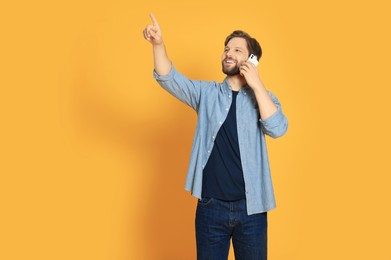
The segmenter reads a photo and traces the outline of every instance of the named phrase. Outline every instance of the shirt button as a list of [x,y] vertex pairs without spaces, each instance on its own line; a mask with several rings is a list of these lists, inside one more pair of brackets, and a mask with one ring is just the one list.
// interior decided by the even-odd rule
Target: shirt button
[[226,108],[226,111],[230,110],[228,109],[230,108]]
[[222,123],[220,120],[219,124],[221,125]]
[[210,150],[208,150],[208,153],[210,153]]
[[231,98],[231,95],[229,95],[229,98]]

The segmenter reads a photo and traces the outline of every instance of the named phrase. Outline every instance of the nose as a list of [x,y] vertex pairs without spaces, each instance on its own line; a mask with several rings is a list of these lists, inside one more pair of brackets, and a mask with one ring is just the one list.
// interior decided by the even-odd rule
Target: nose
[[227,52],[225,55],[226,60],[228,57],[228,59],[232,59],[233,57],[231,52]]

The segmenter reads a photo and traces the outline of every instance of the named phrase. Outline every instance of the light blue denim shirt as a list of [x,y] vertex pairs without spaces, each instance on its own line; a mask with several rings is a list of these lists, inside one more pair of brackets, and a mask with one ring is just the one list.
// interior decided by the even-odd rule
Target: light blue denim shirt
[[[279,110],[265,120],[261,120],[255,95],[249,86],[244,86],[239,92],[237,99],[237,105],[236,110],[239,146],[245,186],[247,209],[248,215],[265,212],[276,207],[266,145],[265,134],[275,138],[283,135],[287,130],[287,119],[283,113],[278,100],[269,90],[269,94]],[[232,90],[226,78],[222,83],[209,81],[191,80],[180,73],[173,66],[168,75],[160,76],[154,70],[154,76],[159,84],[166,90],[174,96],[194,109],[197,113],[198,117],[189,166],[185,185],[185,189],[189,191],[197,198],[201,198],[203,171],[213,147],[215,138],[228,113],[232,100]]]

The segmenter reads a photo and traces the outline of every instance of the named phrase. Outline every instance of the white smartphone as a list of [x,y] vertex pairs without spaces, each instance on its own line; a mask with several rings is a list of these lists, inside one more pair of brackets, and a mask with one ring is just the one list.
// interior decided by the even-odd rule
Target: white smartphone
[[255,65],[256,67],[258,64],[257,56],[256,56],[253,54],[251,54],[248,60],[249,61]]

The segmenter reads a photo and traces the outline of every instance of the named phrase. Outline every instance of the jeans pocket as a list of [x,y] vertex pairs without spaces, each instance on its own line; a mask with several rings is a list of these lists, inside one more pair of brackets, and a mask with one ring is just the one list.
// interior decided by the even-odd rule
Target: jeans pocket
[[206,206],[212,202],[213,200],[213,198],[200,198],[202,199],[198,199],[198,205],[201,206]]

